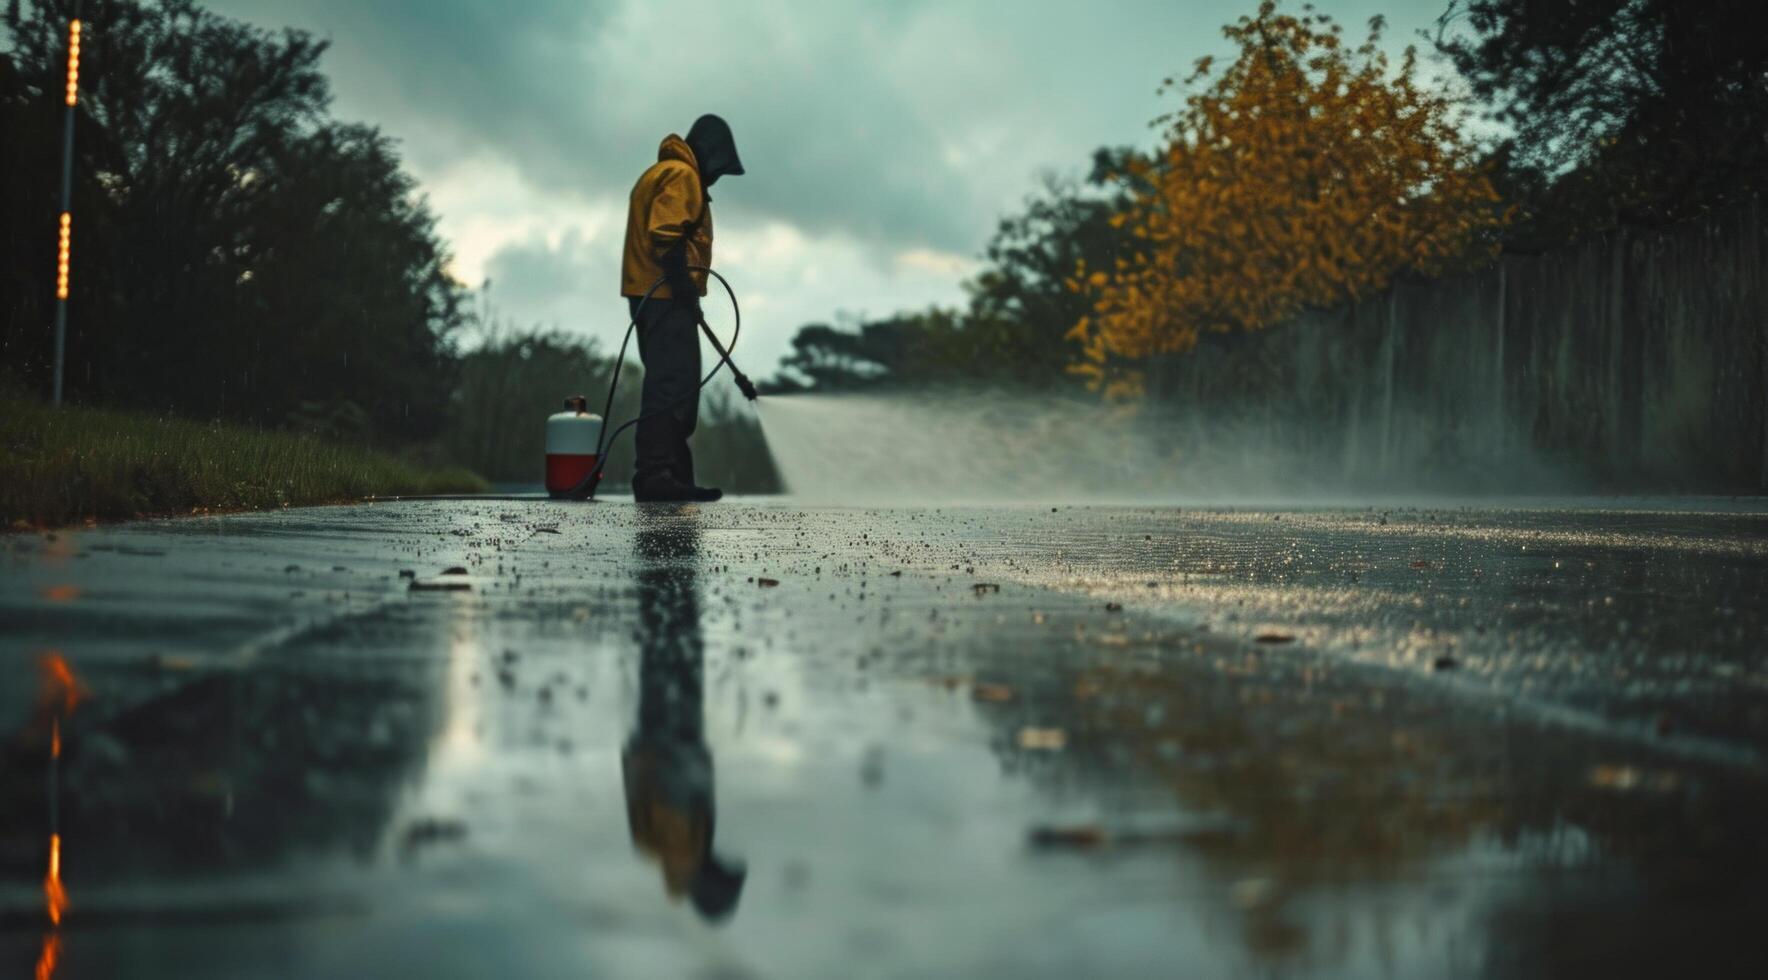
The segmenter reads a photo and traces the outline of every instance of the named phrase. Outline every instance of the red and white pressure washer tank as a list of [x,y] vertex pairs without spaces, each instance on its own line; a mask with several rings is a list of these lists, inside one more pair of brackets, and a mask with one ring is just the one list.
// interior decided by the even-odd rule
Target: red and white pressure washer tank
[[[587,411],[587,400],[583,395],[567,397],[564,402],[565,410],[549,417],[546,424],[545,447],[545,484],[551,497],[568,497],[583,484],[596,465],[598,444],[603,430],[603,418]],[[585,486],[576,494],[581,496],[593,493],[594,487]]]

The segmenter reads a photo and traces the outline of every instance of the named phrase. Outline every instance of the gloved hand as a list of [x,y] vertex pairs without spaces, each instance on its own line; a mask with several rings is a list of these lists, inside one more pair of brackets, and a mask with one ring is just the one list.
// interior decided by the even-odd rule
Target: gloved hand
[[685,245],[684,241],[667,250],[661,258],[664,277],[672,299],[675,303],[691,311],[696,320],[701,318],[698,287],[687,266]]

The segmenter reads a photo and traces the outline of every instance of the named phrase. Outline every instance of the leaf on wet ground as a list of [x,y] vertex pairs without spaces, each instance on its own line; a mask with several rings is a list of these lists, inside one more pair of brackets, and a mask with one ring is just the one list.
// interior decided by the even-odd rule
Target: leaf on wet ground
[[467,835],[467,827],[463,820],[444,818],[424,817],[415,820],[405,828],[400,840],[400,848],[403,856],[409,858],[422,848],[438,844],[463,840]]
[[780,586],[780,581],[776,579],[764,577],[759,577],[754,580],[758,586],[764,588],[770,588]]
[[1067,848],[1076,849],[1089,849],[1104,845],[1109,839],[1103,827],[1096,824],[1075,824],[1034,827],[1029,834],[1029,842],[1035,847],[1055,849]]
[[1010,702],[1015,696],[1012,688],[1007,685],[983,682],[976,682],[972,688],[972,698],[977,701],[996,703]]
[[1277,895],[1274,883],[1268,878],[1257,877],[1242,879],[1231,886],[1229,896],[1231,904],[1238,909],[1249,910],[1268,904]]
[[1231,846],[1242,837],[1243,828],[1230,823],[1207,819],[1201,822],[1188,821],[1179,825],[1133,825],[1109,827],[1093,822],[1039,825],[1029,829],[1028,840],[1033,847],[1056,850],[1063,849],[1083,850],[1105,847],[1137,847],[1186,846],[1218,849]]
[[1678,773],[1661,770],[1646,770],[1627,765],[1613,764],[1599,764],[1590,769],[1587,778],[1590,785],[1600,789],[1622,792],[1642,791],[1657,792],[1669,792],[1677,789],[1681,781]]
[[1263,644],[1287,644],[1295,641],[1296,637],[1290,633],[1279,631],[1264,631],[1255,636],[1255,642]]
[[1067,733],[1061,728],[1028,727],[1020,728],[1017,738],[1019,746],[1023,749],[1035,751],[1061,751],[1067,746]]

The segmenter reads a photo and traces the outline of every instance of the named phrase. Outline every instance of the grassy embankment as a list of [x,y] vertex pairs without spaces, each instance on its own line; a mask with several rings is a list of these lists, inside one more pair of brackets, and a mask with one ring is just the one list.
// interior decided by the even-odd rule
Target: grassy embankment
[[216,423],[202,423],[78,407],[54,409],[38,402],[0,395],[0,514],[7,526],[47,526],[154,515],[345,502],[373,495],[480,492],[489,488],[483,479],[465,469],[425,467],[384,453],[326,443],[315,438]]

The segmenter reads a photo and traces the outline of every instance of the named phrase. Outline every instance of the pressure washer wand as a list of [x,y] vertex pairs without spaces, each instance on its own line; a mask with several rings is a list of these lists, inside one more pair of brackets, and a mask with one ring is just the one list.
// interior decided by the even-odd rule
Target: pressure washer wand
[[735,382],[747,400],[754,401],[758,398],[758,392],[748,377],[738,369],[727,350],[702,317],[698,322],[703,333],[723,360],[729,367]]

